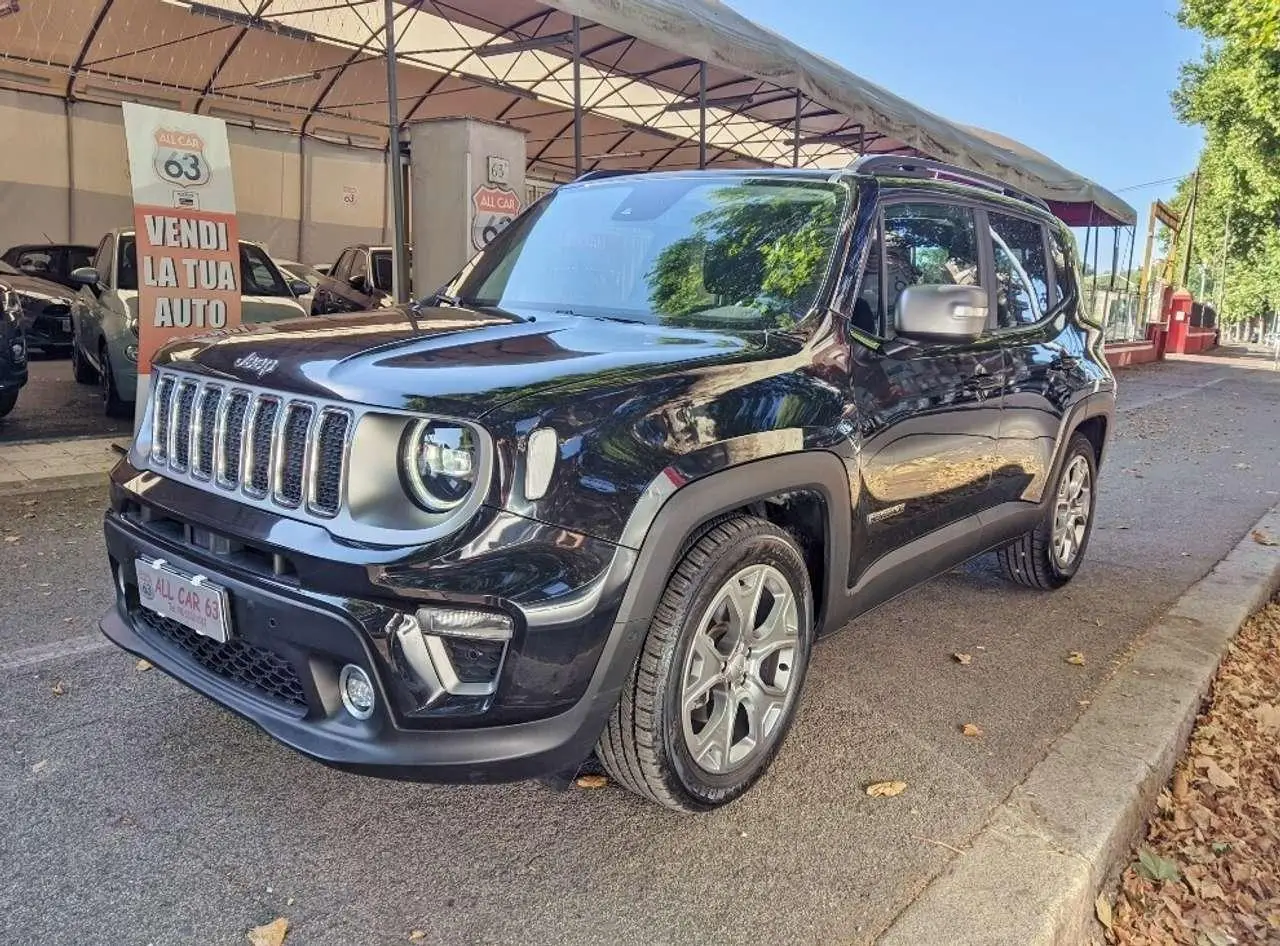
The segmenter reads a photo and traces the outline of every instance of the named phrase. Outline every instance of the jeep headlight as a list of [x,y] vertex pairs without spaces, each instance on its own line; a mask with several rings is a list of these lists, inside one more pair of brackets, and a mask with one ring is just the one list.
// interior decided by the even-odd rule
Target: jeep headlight
[[410,427],[406,432],[401,461],[403,476],[412,499],[429,512],[440,513],[451,511],[463,503],[476,486],[476,479],[480,466],[480,440],[473,429],[465,425],[445,421],[423,420]]

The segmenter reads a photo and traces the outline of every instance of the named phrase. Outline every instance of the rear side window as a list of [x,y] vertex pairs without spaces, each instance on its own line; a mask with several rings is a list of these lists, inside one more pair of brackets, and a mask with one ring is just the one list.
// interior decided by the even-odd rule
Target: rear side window
[[242,295],[251,296],[271,296],[292,297],[292,294],[281,275],[262,249],[252,244],[240,243]]
[[977,233],[974,214],[970,207],[932,202],[892,204],[884,210],[884,248],[886,283],[884,295],[890,324],[896,326],[897,303],[903,291],[912,285],[980,285]]
[[989,211],[990,233],[993,245],[993,259],[997,286],[997,324],[1001,329],[1033,324],[1047,312],[1049,306],[1048,289],[1049,282],[1043,228],[1038,222]]
[[51,273],[55,270],[53,250],[41,249],[24,251],[17,257],[16,267],[24,272],[34,275],[43,276]]
[[103,285],[108,285],[112,275],[113,262],[112,255],[113,238],[109,233],[101,242],[97,250],[92,264],[96,270]]

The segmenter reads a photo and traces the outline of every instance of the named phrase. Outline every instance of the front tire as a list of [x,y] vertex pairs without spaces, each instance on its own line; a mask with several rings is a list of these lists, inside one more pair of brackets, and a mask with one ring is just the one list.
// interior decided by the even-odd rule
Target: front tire
[[0,394],[0,418],[3,418],[12,412],[17,403],[19,392],[18,390],[14,390]]
[[74,380],[78,383],[88,385],[94,384],[99,380],[97,373],[84,356],[78,344],[73,344],[71,350],[71,363]]
[[110,361],[109,350],[104,342],[100,350],[100,383],[104,413],[108,418],[124,418],[132,416],[132,404],[123,400],[119,395]]
[[1040,590],[1054,590],[1067,584],[1075,575],[1083,560],[1095,519],[1097,468],[1093,445],[1085,436],[1076,432],[1070,439],[1057,480],[1048,496],[1044,518],[1037,527],[999,550],[997,556],[1003,572],[1011,581]]
[[600,761],[614,780],[637,795],[682,812],[706,811],[727,804],[746,792],[771,764],[792,722],[809,660],[814,635],[813,604],[807,566],[794,538],[776,526],[757,517],[735,516],[714,525],[689,548],[669,580],[652,621],[635,668],[596,748]]

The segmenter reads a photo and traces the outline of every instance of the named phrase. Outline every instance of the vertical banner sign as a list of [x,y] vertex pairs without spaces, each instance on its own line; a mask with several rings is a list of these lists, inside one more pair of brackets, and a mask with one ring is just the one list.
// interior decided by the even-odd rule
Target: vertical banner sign
[[146,379],[153,356],[162,345],[176,338],[236,327],[241,321],[240,264],[237,221],[226,124],[220,119],[124,102],[123,112],[134,205],[138,283],[138,328],[139,418],[145,401]]

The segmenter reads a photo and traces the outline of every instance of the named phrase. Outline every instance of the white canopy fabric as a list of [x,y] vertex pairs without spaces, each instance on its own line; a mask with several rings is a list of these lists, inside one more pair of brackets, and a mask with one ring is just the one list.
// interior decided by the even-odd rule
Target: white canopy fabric
[[[675,169],[697,167],[700,161],[698,95],[706,69],[706,163],[714,167],[790,165],[839,168],[861,152],[929,156],[994,176],[1047,200],[1068,224],[1133,224],[1135,211],[1109,191],[1016,142],[949,122],[764,29],[714,0],[396,0],[394,18],[400,117],[406,123],[460,114],[510,123],[527,135],[530,175],[562,181],[574,175],[572,53],[567,37],[575,15],[581,20],[582,166],[586,169]],[[114,103],[126,99],[217,115],[233,123],[376,149],[386,149],[387,83],[383,50],[384,0],[60,0],[20,5],[0,18],[0,87],[76,101]]]

